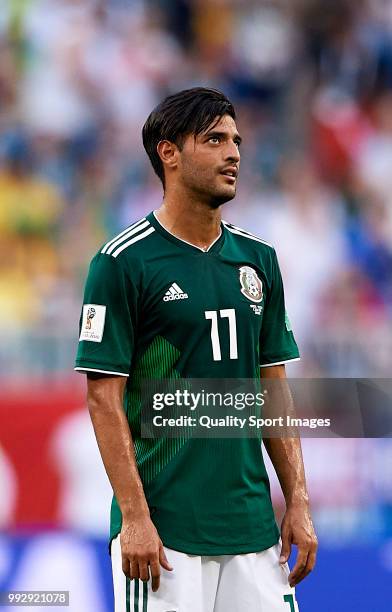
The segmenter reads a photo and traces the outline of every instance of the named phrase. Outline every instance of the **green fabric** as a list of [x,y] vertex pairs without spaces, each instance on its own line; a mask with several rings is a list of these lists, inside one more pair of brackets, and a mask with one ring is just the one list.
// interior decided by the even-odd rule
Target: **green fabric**
[[140,580],[136,579],[134,581],[134,612],[139,612],[139,581]]
[[126,612],[130,612],[130,580],[127,576],[126,581]]
[[[269,484],[258,439],[146,439],[141,437],[140,418],[142,380],[161,378],[252,378],[259,375],[259,367],[296,359],[298,351],[291,328],[286,323],[283,287],[275,251],[270,245],[228,224],[222,226],[222,234],[209,251],[204,252],[172,236],[150,215],[129,230],[107,244],[93,259],[86,284],[84,304],[106,307],[102,341],[81,340],[75,367],[129,375],[124,406],[133,436],[137,463],[152,517],[165,546],[191,554],[229,554],[260,551],[277,543],[279,535],[271,504]],[[114,497],[111,514],[111,539],[121,531],[121,512]],[[80,329],[84,330],[87,323],[81,316]]]
[[145,582],[143,584],[143,605],[142,612],[147,612],[148,606],[148,584],[149,583]]
[[290,612],[295,612],[294,596],[291,594],[287,595],[284,595],[284,602],[289,603],[290,608]]

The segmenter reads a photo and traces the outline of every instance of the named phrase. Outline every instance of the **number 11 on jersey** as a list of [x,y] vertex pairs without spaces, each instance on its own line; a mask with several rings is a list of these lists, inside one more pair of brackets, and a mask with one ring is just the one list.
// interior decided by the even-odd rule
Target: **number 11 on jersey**
[[[219,311],[220,319],[226,318],[228,319],[229,329],[229,359],[238,359],[237,339],[236,318],[235,309],[223,309]],[[205,311],[205,319],[211,320],[211,338],[213,358],[214,361],[222,361],[218,327],[218,311],[209,311]]]

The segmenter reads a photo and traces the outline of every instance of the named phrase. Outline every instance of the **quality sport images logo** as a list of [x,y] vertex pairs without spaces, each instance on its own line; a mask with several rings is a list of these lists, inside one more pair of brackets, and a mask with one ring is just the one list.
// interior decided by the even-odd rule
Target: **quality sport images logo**
[[262,282],[254,269],[248,266],[243,266],[239,268],[239,278],[241,286],[241,292],[245,297],[253,302],[257,303],[262,301],[263,297],[263,287]]

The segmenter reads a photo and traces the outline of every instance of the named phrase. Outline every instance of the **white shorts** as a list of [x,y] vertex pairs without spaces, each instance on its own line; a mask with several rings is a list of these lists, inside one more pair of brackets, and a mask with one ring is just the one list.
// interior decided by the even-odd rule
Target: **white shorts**
[[111,549],[115,605],[115,612],[298,612],[298,607],[295,597],[295,589],[290,587],[287,580],[289,572],[288,564],[281,566],[279,560],[281,547],[280,543],[264,551],[246,554],[211,556],[202,556],[190,555],[164,547],[167,558],[173,568],[171,572],[161,568],[160,588],[154,593],[151,589],[151,580],[146,584],[139,580],[128,580],[122,570],[120,536],[113,540]]

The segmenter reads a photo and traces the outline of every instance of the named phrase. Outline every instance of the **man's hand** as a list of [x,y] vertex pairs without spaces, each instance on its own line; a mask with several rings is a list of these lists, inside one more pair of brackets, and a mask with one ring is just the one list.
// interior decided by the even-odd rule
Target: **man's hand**
[[173,569],[170,565],[166,557],[162,543],[155,527],[148,515],[135,519],[124,520],[120,536],[120,540],[122,555],[122,568],[125,575],[131,579],[140,579],[144,581],[149,581],[151,571],[152,589],[154,592],[158,590],[160,582],[160,566],[169,571]]
[[318,543],[309,510],[307,504],[292,505],[287,509],[282,522],[281,528],[282,548],[279,561],[282,565],[287,562],[291,553],[291,545],[294,544],[298,547],[297,557],[295,565],[288,577],[289,584],[292,588],[301,581],[311,572],[315,565]]

